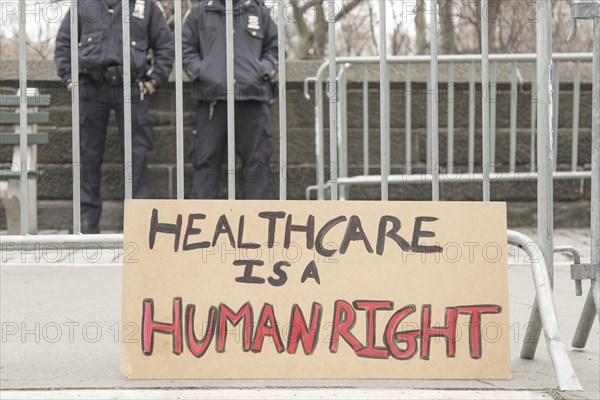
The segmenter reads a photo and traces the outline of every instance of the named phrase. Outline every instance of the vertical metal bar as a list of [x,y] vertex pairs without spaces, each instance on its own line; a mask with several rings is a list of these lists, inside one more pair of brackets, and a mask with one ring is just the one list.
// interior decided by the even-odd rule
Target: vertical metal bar
[[455,86],[454,77],[454,62],[450,62],[448,65],[448,73],[447,83],[448,87],[447,102],[447,173],[452,174],[454,171],[454,100]]
[[[553,184],[552,177],[553,173],[552,128],[551,110],[552,98],[552,56],[551,52],[552,40],[552,35],[550,23],[551,19],[551,3],[546,0],[537,0],[538,17],[537,30],[537,83],[538,91],[537,124],[537,146],[538,172],[537,197],[538,221],[537,225],[539,247],[547,265],[550,281],[553,282]],[[536,301],[532,310],[526,334],[526,340],[521,350],[521,358],[530,359],[534,357],[541,330],[541,315]]]
[[327,5],[328,31],[329,75],[329,87],[328,89],[330,121],[330,162],[331,200],[338,200],[338,167],[337,140],[337,113],[338,91],[336,79],[337,78],[336,67],[336,42],[335,37],[336,9],[335,0],[329,0]]
[[[592,108],[593,112],[592,135],[592,158],[591,199],[591,229],[592,233],[591,248],[591,264],[598,266],[600,263],[600,17],[597,16],[594,21],[593,74],[593,97]],[[590,290],[593,291],[593,297],[598,317],[600,320],[600,268],[596,268],[595,273],[595,277],[592,281]]]
[[[592,74],[593,78],[592,87],[593,92],[592,107],[592,132],[591,201],[591,229],[592,233],[591,246],[591,264],[598,266],[600,263],[600,17],[595,17],[594,22],[593,59]],[[596,317],[600,320],[600,268],[595,268],[595,276],[591,281],[591,287],[579,321],[573,342],[573,346],[580,348],[584,347],[589,335],[592,326]]]
[[439,113],[438,96],[438,76],[439,68],[438,64],[437,23],[437,0],[430,0],[431,14],[430,30],[431,54],[431,82],[432,86],[431,97],[432,107],[430,117],[432,126],[431,143],[431,157],[432,165],[430,170],[432,174],[432,201],[439,201],[440,197],[439,166],[439,120],[438,111]]
[[[531,88],[530,111],[531,112],[530,123],[530,172],[536,172],[536,136],[537,114],[537,106],[538,96],[537,94],[535,81],[532,77]],[[536,71],[537,67],[534,61],[532,68],[532,75],[533,77],[533,71]]]
[[470,65],[469,76],[469,124],[468,147],[468,163],[469,175],[474,173],[475,156],[474,158],[475,138],[475,93],[476,89],[475,82],[475,64],[473,61]]
[[405,118],[405,139],[406,143],[405,148],[406,170],[406,174],[412,174],[412,76],[412,64],[410,63],[405,64],[406,72],[406,95]]
[[[592,87],[593,92],[592,107],[592,132],[591,201],[591,230],[592,234],[591,243],[591,264],[598,266],[600,263],[600,17],[595,17],[594,22],[593,59],[592,74],[593,78]],[[595,268],[595,276],[591,281],[591,287],[583,310],[579,321],[573,342],[574,347],[584,347],[589,335],[592,326],[596,317],[600,320],[600,268]]]
[[234,40],[233,17],[233,0],[226,0],[226,63],[227,85],[227,129],[228,179],[228,199],[233,200],[236,198],[235,178],[236,173],[235,168],[235,93],[234,70]]
[[557,59],[554,64],[553,71],[553,137],[552,143],[553,149],[553,170],[556,171],[557,167],[558,143],[559,102],[560,86],[560,63]]
[[73,230],[74,234],[81,234],[81,210],[80,197],[81,192],[80,171],[80,128],[79,105],[79,75],[78,44],[79,40],[78,33],[78,2],[73,1],[70,5],[70,35],[71,73],[71,88],[72,110],[72,173],[73,179],[72,183],[73,187]]
[[175,21],[175,27],[174,31],[175,35],[175,84],[176,110],[175,114],[176,120],[176,190],[177,199],[184,199],[184,137],[183,104],[182,49],[182,10],[181,1],[174,1]]
[[585,348],[588,339],[595,320],[595,316],[598,312],[595,307],[594,296],[594,291],[590,288],[577,326],[576,331],[572,340],[572,346],[575,348]]
[[131,123],[132,119],[131,94],[131,80],[130,47],[131,43],[130,36],[130,5],[129,1],[122,1],[122,29],[123,51],[123,59],[124,111],[124,152],[125,174],[125,199],[132,199],[132,193],[133,169],[132,160],[132,127]]
[[391,167],[392,163],[391,154],[391,104],[390,76],[389,63],[386,63],[386,71],[387,69],[385,86],[387,89],[385,94],[386,94],[385,108],[384,109],[386,117],[386,124],[385,126],[387,134],[386,135],[386,144],[388,151],[388,177],[391,173]]
[[482,0],[481,5],[481,18],[482,24],[481,31],[482,53],[482,162],[483,184],[483,201],[490,201],[490,182],[489,178],[490,156],[490,139],[489,135],[490,125],[489,116],[490,110],[489,87],[490,89],[489,70],[489,39],[488,24],[489,4],[488,0]]
[[21,236],[29,233],[28,220],[29,200],[28,202],[29,193],[28,176],[27,127],[28,123],[27,112],[27,60],[26,56],[27,52],[26,47],[26,0],[21,0],[19,4],[19,71],[20,115],[20,139],[19,143],[20,149],[20,219]]
[[[347,86],[346,73],[347,65],[343,63],[338,79],[339,91],[338,114],[338,142],[339,166],[339,176],[343,178],[348,177],[347,138],[347,118],[346,114],[347,104]],[[346,200],[346,195],[347,187],[342,185],[339,189],[339,196],[340,200]]]
[[318,200],[324,200],[325,165],[324,152],[324,116],[323,93],[323,83],[319,74],[317,77],[315,84],[315,112],[317,117],[315,121],[316,146],[317,160],[316,173],[317,171],[317,194]]
[[490,109],[490,160],[491,164],[490,168],[490,172],[495,172],[496,150],[497,124],[497,105],[498,101],[497,90],[497,62],[493,61],[490,66],[490,96],[491,100]]
[[380,142],[381,164],[381,200],[386,202],[389,198],[389,185],[388,181],[389,167],[389,152],[388,141],[389,136],[388,121],[389,115],[385,114],[388,107],[389,76],[388,77],[387,44],[386,15],[386,1],[379,1],[379,46],[380,68]]
[[368,65],[364,63],[363,68],[363,84],[362,89],[363,93],[363,175],[369,175],[369,76]]
[[286,73],[286,65],[285,56],[286,50],[285,25],[286,21],[285,10],[285,0],[280,0],[278,4],[278,49],[279,71],[278,75],[279,83],[279,134],[280,138],[279,171],[279,196],[280,200],[287,200],[287,125],[286,92],[286,84],[287,80]]
[[579,124],[580,102],[580,90],[581,68],[581,61],[577,60],[575,67],[574,79],[573,86],[573,105],[572,138],[571,170],[576,172],[578,161],[578,144]]
[[428,117],[426,119],[426,168],[428,172],[432,169],[431,156],[431,144],[432,122],[429,117],[432,112],[432,103],[430,94],[432,89],[431,76],[431,63],[427,71],[426,94],[426,105],[427,109],[426,112]]
[[518,94],[517,71],[517,66],[516,62],[512,62],[511,83],[511,96],[510,119],[510,172],[516,172],[516,157],[517,135],[517,112]]

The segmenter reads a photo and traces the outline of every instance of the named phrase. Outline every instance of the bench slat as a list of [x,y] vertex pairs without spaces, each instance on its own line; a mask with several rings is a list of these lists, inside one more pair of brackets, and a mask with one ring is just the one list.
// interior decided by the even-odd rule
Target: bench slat
[[[27,145],[34,145],[49,144],[49,137],[48,133],[39,132],[37,133],[33,133],[27,134]],[[16,134],[6,133],[0,133],[0,145],[20,145],[20,135]]]
[[[0,124],[13,125],[18,125],[20,122],[20,114],[15,112],[7,113],[9,112],[0,112]],[[38,112],[36,113],[28,113],[27,124],[41,124],[49,122],[49,112]]]
[[[20,179],[21,175],[19,171],[7,170],[0,170],[0,181],[12,180],[16,180]],[[32,170],[33,171],[27,171],[28,178],[30,179],[38,177],[44,174],[40,171],[36,171]]]
[[[40,95],[36,96],[27,96],[27,106],[32,107],[36,106],[39,107],[46,107],[50,106],[51,99],[51,95]],[[0,106],[13,107],[20,107],[20,96],[14,95],[0,95]]]

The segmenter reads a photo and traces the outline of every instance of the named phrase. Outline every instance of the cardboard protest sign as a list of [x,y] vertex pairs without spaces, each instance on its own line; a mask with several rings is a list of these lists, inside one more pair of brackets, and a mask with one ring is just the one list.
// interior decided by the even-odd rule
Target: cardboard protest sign
[[130,200],[125,203],[121,369],[128,378],[372,378],[510,378],[506,212],[504,203],[254,201],[208,201]]

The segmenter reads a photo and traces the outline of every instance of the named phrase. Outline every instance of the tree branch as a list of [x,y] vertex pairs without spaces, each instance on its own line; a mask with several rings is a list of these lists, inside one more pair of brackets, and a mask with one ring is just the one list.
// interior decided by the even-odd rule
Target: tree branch
[[337,22],[350,12],[357,6],[361,3],[361,0],[352,0],[352,1],[345,4],[342,8],[336,15],[335,18]]
[[299,35],[303,38],[307,37],[310,33],[308,27],[304,18],[304,13],[301,8],[297,0],[290,0],[290,4],[291,4],[294,11],[296,27],[297,27]]

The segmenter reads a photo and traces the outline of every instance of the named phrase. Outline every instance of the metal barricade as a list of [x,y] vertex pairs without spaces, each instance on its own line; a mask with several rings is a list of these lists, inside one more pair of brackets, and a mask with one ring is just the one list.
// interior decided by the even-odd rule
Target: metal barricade
[[[483,181],[483,201],[490,201],[490,181],[523,179],[538,180],[538,243],[543,259],[531,264],[537,293],[532,326],[543,327],[560,388],[564,390],[582,390],[562,342],[551,292],[553,243],[552,208],[552,178],[571,178],[592,177],[592,263],[598,263],[600,226],[598,209],[600,152],[598,129],[600,125],[599,104],[598,40],[595,41],[594,62],[594,110],[592,171],[576,171],[577,134],[573,139],[572,171],[554,171],[555,150],[552,146],[553,128],[549,111],[552,105],[551,4],[548,0],[537,0],[539,19],[537,27],[537,55],[489,55],[488,38],[487,0],[482,0],[482,54],[471,56],[437,56],[437,24],[431,24],[431,56],[388,57],[386,43],[386,2],[379,1],[380,29],[379,57],[335,57],[336,1],[327,0],[329,60],[322,64],[315,77],[317,184],[314,188],[322,200],[327,187],[331,200],[338,200],[343,193],[342,188],[353,184],[381,184],[381,201],[389,200],[389,185],[411,181],[430,182],[432,186],[432,200],[440,199],[439,182],[455,180]],[[469,126],[469,174],[441,173],[439,162],[439,121],[437,97],[439,93],[439,63],[448,63],[452,77],[457,62],[470,63],[470,100],[475,98],[475,62],[481,62],[481,80],[483,88],[489,88],[498,62],[512,62],[511,84],[516,82],[516,62],[537,62],[538,105],[530,110],[537,113],[537,172],[519,173],[516,169],[516,107],[511,107],[510,138],[510,171],[506,173],[495,172],[486,167],[492,165],[495,129],[495,109],[482,90],[482,173],[475,173],[475,136],[474,101],[470,107]],[[427,159],[428,174],[415,174],[409,169],[405,175],[391,175],[390,148],[390,95],[389,66],[392,62],[406,65],[407,83],[411,84],[411,64],[430,63],[428,101],[429,123]],[[380,127],[381,176],[368,175],[369,164],[366,156],[363,168],[364,176],[348,178],[344,117],[346,71],[351,67],[345,64],[378,64],[380,72]],[[48,242],[74,250],[93,243],[95,248],[122,248],[123,235],[81,235],[80,207],[78,55],[77,34],[71,36],[72,83],[73,194],[73,234],[45,236],[7,235],[0,238],[0,249],[27,250]],[[234,71],[233,54],[233,0],[226,0],[228,155],[228,199],[235,199]],[[176,83],[177,199],[183,199],[183,154],[181,14],[181,2],[175,1]],[[125,168],[132,167],[131,95],[129,11],[129,1],[122,1],[125,120]],[[285,104],[285,84],[279,86],[280,134],[279,199],[286,199],[285,169],[287,144]],[[325,183],[324,161],[323,94],[324,73],[328,69],[327,94],[329,101],[330,160],[331,167],[329,182]],[[285,83],[285,0],[278,0],[279,28],[279,77]],[[22,90],[20,125],[21,160],[27,165],[26,140],[27,127],[26,93]],[[20,83],[23,88],[27,79],[25,18],[20,18]],[[509,243],[523,247],[528,251],[536,251],[530,245],[534,241],[510,230],[506,235]],[[592,58],[589,54],[555,55],[555,62],[575,62],[577,67]],[[21,185],[21,232],[27,232],[27,185]],[[363,96],[365,118],[363,148],[368,155],[368,96]],[[71,2],[71,32],[77,32],[78,2]],[[132,199],[132,174],[126,170],[125,199]],[[525,358],[532,357],[536,346],[526,344],[521,355]],[[368,69],[363,66],[363,88],[368,89]],[[430,10],[436,11],[438,6],[436,0],[428,0]],[[25,0],[20,0],[20,14],[25,15]],[[596,17],[595,36],[599,37],[600,23]],[[26,182],[26,168],[21,168],[22,182]],[[592,286],[595,294],[598,289],[597,274]],[[532,116],[531,133],[533,139],[536,124]],[[406,110],[410,112],[411,97],[408,93]],[[408,140],[411,124],[407,117],[406,126]],[[337,64],[343,65],[341,76],[337,74]],[[535,153],[533,145],[530,151],[532,164]],[[578,121],[573,120],[573,129],[578,128]],[[454,143],[450,141],[449,160]],[[454,125],[449,112],[449,127]],[[553,78],[559,83],[557,72]],[[558,100],[559,90],[553,94]],[[410,162],[410,151],[405,155]],[[452,128],[448,137],[453,138]]]
[[[490,79],[483,78],[483,88],[489,88],[489,95],[482,96],[483,112],[489,108],[488,123],[482,124],[482,140],[489,137],[488,150],[482,154],[488,154],[489,162],[481,162],[489,168],[476,173],[475,157],[476,107],[475,92],[478,82],[475,66],[486,58],[481,55],[438,55],[439,64],[447,66],[447,152],[445,170],[441,173],[430,166],[439,160],[432,160],[433,154],[427,151],[426,173],[416,173],[418,165],[412,158],[412,141],[413,77],[415,68],[425,69],[431,62],[430,56],[391,56],[386,59],[389,64],[403,67],[405,91],[405,133],[404,162],[395,164],[403,171],[392,175],[382,173],[378,175],[370,174],[369,153],[369,65],[379,64],[379,57],[338,57],[335,61],[338,67],[337,81],[341,97],[347,93],[348,70],[362,68],[362,98],[363,126],[362,175],[340,175],[335,183],[341,188],[364,185],[376,185],[385,180],[394,185],[406,183],[430,183],[437,176],[440,182],[465,182],[536,181],[538,177],[535,133],[538,119],[535,97],[531,99],[530,116],[529,162],[525,169],[517,164],[517,119],[520,111],[517,106],[520,94],[518,72],[519,66],[531,66],[535,70],[537,54],[494,54],[489,56],[490,64]],[[553,55],[554,65],[570,65],[573,77],[573,108],[570,170],[557,170],[553,161],[553,179],[590,179],[592,175],[591,168],[586,170],[578,164],[579,131],[580,127],[581,77],[582,64],[591,64],[593,53],[561,53]],[[457,82],[456,66],[468,66],[469,109],[468,114],[468,155],[467,170],[461,173],[456,171],[454,144],[455,140],[454,95]],[[497,98],[497,70],[499,64],[510,66],[510,77],[509,158],[507,170],[500,171],[496,170],[497,101],[489,101]],[[323,104],[318,95],[325,79],[324,74],[330,64],[327,60],[321,66],[314,77],[306,78],[304,88],[305,97],[310,99],[309,85],[313,83],[315,95],[315,120],[316,150],[324,135]],[[324,177],[325,161],[315,152],[317,171],[317,183],[306,188],[307,200],[316,192],[317,199],[326,199],[324,194],[334,182],[332,177],[327,183]],[[344,101],[340,100],[337,110],[338,116],[339,150],[340,154],[339,171],[348,171],[347,156],[343,156],[344,138],[348,136],[346,120],[347,112]],[[556,73],[554,77],[553,107],[554,115],[553,130],[556,134],[559,110],[556,106],[560,93]],[[439,137],[438,124],[428,117],[427,139]],[[438,115],[430,111],[437,107],[438,101],[430,102],[431,93],[428,89],[428,115]],[[390,162],[382,158],[382,164],[390,170]],[[557,159],[557,146],[553,146],[553,160]],[[389,118],[385,118],[387,126],[385,131],[389,132]],[[559,143],[555,137],[552,143]],[[436,198],[432,191],[432,199]],[[436,145],[431,143],[428,148]]]
[[[591,229],[592,233],[591,252],[591,259],[589,264],[581,264],[577,253],[573,253],[574,261],[571,274],[576,283],[576,295],[582,296],[581,279],[590,279],[591,283],[588,295],[571,345],[576,348],[584,348],[588,338],[594,321],[597,317],[600,323],[600,0],[592,1],[576,2],[572,0],[571,4],[572,16],[572,29],[568,40],[572,41],[577,33],[577,19],[591,19],[594,23],[593,48],[593,101],[592,108],[593,112],[592,131],[592,153],[591,214]],[[564,248],[558,248],[554,251],[564,251]],[[569,251],[573,249],[565,249]]]

